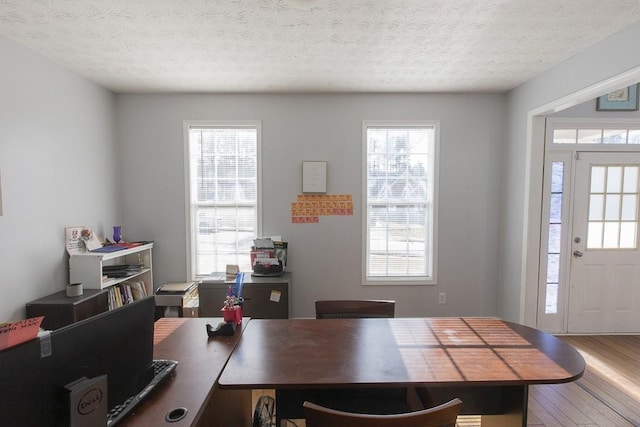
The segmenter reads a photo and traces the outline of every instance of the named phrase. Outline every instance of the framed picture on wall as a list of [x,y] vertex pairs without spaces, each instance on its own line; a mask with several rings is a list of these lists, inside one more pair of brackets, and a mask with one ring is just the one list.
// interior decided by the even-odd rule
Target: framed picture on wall
[[326,161],[302,161],[302,193],[327,193],[326,185],[327,163]]
[[625,88],[614,91],[597,98],[596,111],[638,111],[638,83]]

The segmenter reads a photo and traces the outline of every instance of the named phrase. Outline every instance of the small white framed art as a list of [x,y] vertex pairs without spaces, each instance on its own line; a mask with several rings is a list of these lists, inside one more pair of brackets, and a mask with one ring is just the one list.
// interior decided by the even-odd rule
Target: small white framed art
[[302,161],[302,193],[326,193],[327,189],[326,189],[327,161]]

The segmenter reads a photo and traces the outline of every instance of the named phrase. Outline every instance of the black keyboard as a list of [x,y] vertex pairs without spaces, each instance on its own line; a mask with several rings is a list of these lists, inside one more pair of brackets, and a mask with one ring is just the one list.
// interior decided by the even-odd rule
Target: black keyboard
[[140,403],[146,398],[148,394],[156,388],[164,379],[168,377],[170,373],[174,371],[178,363],[177,361],[160,359],[153,361],[154,376],[147,386],[137,394],[126,399],[125,401],[111,409],[107,415],[107,420],[106,425],[111,427],[115,425],[124,418]]

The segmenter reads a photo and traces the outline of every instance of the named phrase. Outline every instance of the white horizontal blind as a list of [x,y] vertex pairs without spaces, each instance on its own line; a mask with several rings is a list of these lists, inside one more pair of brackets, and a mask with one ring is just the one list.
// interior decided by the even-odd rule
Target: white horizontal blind
[[190,206],[191,226],[191,252],[196,277],[224,271],[227,264],[238,264],[243,271],[250,270],[250,247],[258,232],[258,126],[190,126],[189,131]]
[[366,267],[366,282],[387,281],[433,281],[434,277],[435,178],[436,124],[425,125],[418,124],[409,126],[366,126],[366,229]]

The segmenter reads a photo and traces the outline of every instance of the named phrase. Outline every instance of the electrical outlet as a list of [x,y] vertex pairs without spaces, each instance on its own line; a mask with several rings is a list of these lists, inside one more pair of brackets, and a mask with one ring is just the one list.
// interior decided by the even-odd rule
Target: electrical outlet
[[442,292],[443,293],[439,293],[438,300],[439,303],[441,304],[445,304],[446,302],[446,293]]

